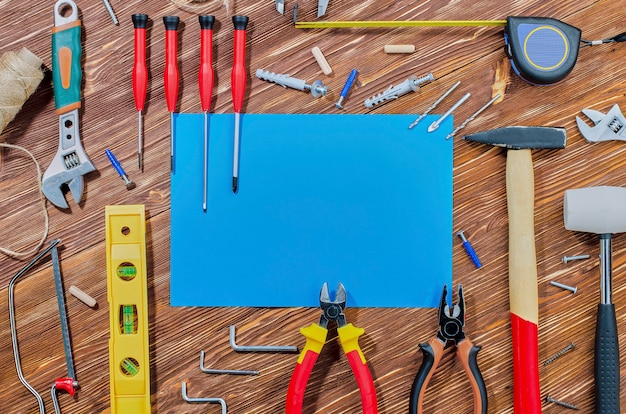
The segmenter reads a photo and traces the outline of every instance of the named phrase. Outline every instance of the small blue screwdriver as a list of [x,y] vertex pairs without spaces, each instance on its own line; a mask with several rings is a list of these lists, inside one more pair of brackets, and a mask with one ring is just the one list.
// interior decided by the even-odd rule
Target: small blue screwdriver
[[342,105],[343,101],[347,96],[352,86],[353,85],[357,75],[357,70],[353,69],[350,73],[340,94],[340,95],[339,99],[335,105],[335,106],[340,109],[344,109]]
[[114,168],[120,176],[124,179],[126,186],[128,190],[135,188],[135,183],[129,179],[126,173],[123,168],[110,149],[105,149],[105,153]]

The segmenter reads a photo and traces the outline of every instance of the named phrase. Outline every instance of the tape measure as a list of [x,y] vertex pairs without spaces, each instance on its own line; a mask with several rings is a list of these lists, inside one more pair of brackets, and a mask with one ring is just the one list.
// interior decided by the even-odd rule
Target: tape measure
[[385,28],[408,27],[450,27],[473,26],[505,26],[505,50],[511,61],[514,71],[523,79],[532,84],[541,85],[549,85],[558,82],[566,77],[572,70],[577,60],[579,47],[606,43],[626,41],[626,32],[604,39],[595,41],[581,40],[581,30],[575,27],[552,18],[538,17],[520,17],[512,16],[504,20],[445,20],[423,21],[340,21],[294,22],[295,28],[305,29],[322,28]]
[[531,84],[546,85],[555,83],[565,78],[572,70],[576,62],[581,38],[581,30],[575,27],[551,18],[529,17],[516,17],[512,16],[507,18],[504,36],[506,45],[505,50],[511,61],[514,71],[522,78]]

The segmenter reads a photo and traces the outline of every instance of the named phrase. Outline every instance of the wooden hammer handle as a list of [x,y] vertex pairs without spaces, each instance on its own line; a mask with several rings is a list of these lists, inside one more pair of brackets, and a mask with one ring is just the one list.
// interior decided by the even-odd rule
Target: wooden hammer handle
[[538,290],[534,228],[534,177],[531,153],[530,148],[520,150],[508,150],[506,166],[506,187],[509,222],[509,289],[512,330],[514,385],[514,413],[519,414],[532,414],[541,413],[541,403],[538,367]]

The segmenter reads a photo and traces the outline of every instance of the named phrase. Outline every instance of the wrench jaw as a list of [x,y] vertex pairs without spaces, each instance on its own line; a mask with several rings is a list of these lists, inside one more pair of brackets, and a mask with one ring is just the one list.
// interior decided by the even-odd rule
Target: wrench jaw
[[576,121],[578,128],[585,139],[590,142],[598,142],[614,140],[626,141],[626,119],[616,103],[606,115],[598,111],[584,108],[581,112],[589,118],[595,124],[592,128],[581,118],[577,116]]
[[74,200],[78,205],[82,198],[84,187],[83,175],[96,170],[86,154],[80,142],[78,119],[78,108],[59,116],[59,147],[50,165],[45,172],[42,178],[42,191],[48,200],[58,207],[64,209],[69,208],[64,196],[64,190],[67,186]]

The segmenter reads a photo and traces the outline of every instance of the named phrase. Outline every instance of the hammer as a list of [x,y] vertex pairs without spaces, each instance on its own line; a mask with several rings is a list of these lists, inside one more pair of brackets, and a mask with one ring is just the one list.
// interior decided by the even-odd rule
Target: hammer
[[565,147],[566,133],[564,128],[515,126],[491,130],[465,136],[463,139],[507,148],[506,173],[506,188],[509,225],[509,290],[513,356],[514,392],[514,412],[520,414],[534,414],[541,413],[541,402],[538,366],[538,293],[534,225],[534,178],[531,149],[561,149]]
[[601,414],[620,414],[620,376],[619,349],[615,308],[611,300],[612,246],[612,234],[626,232],[626,188],[605,186],[569,190],[565,191],[564,202],[564,223],[567,230],[579,231],[598,234],[600,241],[600,282],[601,300],[598,306],[595,339],[594,365],[596,413]]

